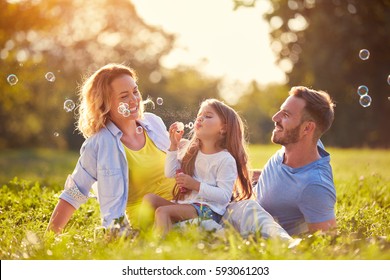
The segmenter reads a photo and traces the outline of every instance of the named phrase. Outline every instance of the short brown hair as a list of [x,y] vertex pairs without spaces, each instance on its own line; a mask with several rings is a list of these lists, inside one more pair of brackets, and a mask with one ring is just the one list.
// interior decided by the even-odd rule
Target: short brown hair
[[296,86],[291,88],[289,95],[301,98],[305,101],[305,113],[303,114],[302,121],[310,120],[316,122],[316,131],[315,135],[319,139],[331,126],[333,122],[334,118],[334,109],[335,105],[329,94],[323,91],[310,89],[306,87],[302,86]]

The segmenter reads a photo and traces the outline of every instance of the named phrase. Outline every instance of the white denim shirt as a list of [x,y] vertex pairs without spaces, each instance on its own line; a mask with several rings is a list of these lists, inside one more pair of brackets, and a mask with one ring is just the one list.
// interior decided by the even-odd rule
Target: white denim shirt
[[[59,197],[68,202],[76,209],[88,200],[90,190],[93,184],[97,181],[97,194],[101,213],[102,225],[107,228],[112,226],[115,219],[125,218],[122,223],[129,224],[125,212],[128,196],[128,177],[129,169],[124,149],[121,141],[122,133],[118,127],[110,121],[97,133],[85,140],[80,151],[80,157],[72,174],[67,177],[64,190]],[[144,118],[139,122],[155,145],[164,152],[167,152],[170,143],[168,133],[166,127],[161,118],[151,113],[144,113]]]

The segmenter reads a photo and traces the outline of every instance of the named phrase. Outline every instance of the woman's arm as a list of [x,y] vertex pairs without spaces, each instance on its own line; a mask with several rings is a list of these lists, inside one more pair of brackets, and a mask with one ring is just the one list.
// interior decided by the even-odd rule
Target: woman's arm
[[70,219],[72,215],[76,209],[70,204],[64,200],[63,199],[59,199],[59,201],[56,206],[53,212],[48,225],[47,230],[48,231],[54,231],[55,233],[59,233],[63,230]]

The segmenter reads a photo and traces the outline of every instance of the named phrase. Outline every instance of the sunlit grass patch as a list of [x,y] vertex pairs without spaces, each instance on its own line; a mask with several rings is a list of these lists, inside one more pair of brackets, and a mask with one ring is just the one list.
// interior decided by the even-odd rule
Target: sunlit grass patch
[[[223,234],[199,230],[198,226],[191,226],[173,231],[163,239],[156,237],[151,226],[145,229],[135,238],[124,238],[108,239],[101,227],[99,206],[95,199],[91,199],[74,213],[63,234],[57,236],[52,233],[45,234],[45,230],[62,188],[61,183],[50,183],[55,178],[65,178],[77,160],[77,154],[73,153],[56,157],[55,152],[44,156],[41,152],[29,153],[31,160],[41,166],[46,163],[55,165],[59,158],[68,158],[69,162],[41,178],[33,179],[25,172],[16,152],[11,155],[19,166],[3,164],[2,177],[7,173],[7,169],[16,170],[19,178],[10,177],[0,188],[0,258],[4,260],[11,259],[72,259],[105,260],[141,259],[166,260],[178,259],[189,260],[203,260],[282,259],[390,259],[389,205],[390,199],[390,189],[388,167],[390,163],[390,152],[382,150],[351,150],[331,149],[332,161],[337,194],[336,212],[338,227],[338,235],[331,236],[318,233],[302,236],[302,243],[290,250],[288,245],[278,240],[267,240],[258,235],[243,238],[233,229],[227,226]],[[250,149],[256,156],[251,159],[258,160],[254,167],[260,168],[278,147],[274,145],[268,146],[251,146]],[[20,154],[20,159],[25,158],[26,154]],[[3,163],[8,160],[2,157]]]

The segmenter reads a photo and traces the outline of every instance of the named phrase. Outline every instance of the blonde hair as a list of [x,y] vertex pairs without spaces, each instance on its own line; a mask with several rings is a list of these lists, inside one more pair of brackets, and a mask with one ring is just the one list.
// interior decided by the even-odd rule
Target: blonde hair
[[[244,125],[240,117],[235,110],[217,99],[208,99],[203,101],[200,107],[200,111],[205,106],[210,106],[215,110],[222,122],[222,123],[226,125],[226,132],[222,135],[221,140],[216,144],[221,148],[226,149],[234,158],[236,162],[238,174],[238,178],[235,183],[232,198],[232,200],[238,201],[252,197],[252,188],[249,177],[248,164],[248,154],[246,150],[246,143],[244,133]],[[181,167],[184,173],[193,176],[195,167],[195,161],[202,142],[193,134],[185,154],[182,160]],[[173,190],[173,197],[176,201],[181,199],[184,197],[176,184]]]
[[[78,120],[76,124],[77,128],[85,138],[92,136],[106,126],[107,121],[109,118],[109,113],[111,109],[111,99],[112,91],[111,84],[113,80],[123,75],[129,75],[137,82],[137,75],[133,69],[124,65],[111,63],[100,68],[85,80],[79,91],[79,99],[80,103],[78,111]],[[143,103],[140,101],[140,106],[141,118],[143,113]]]

